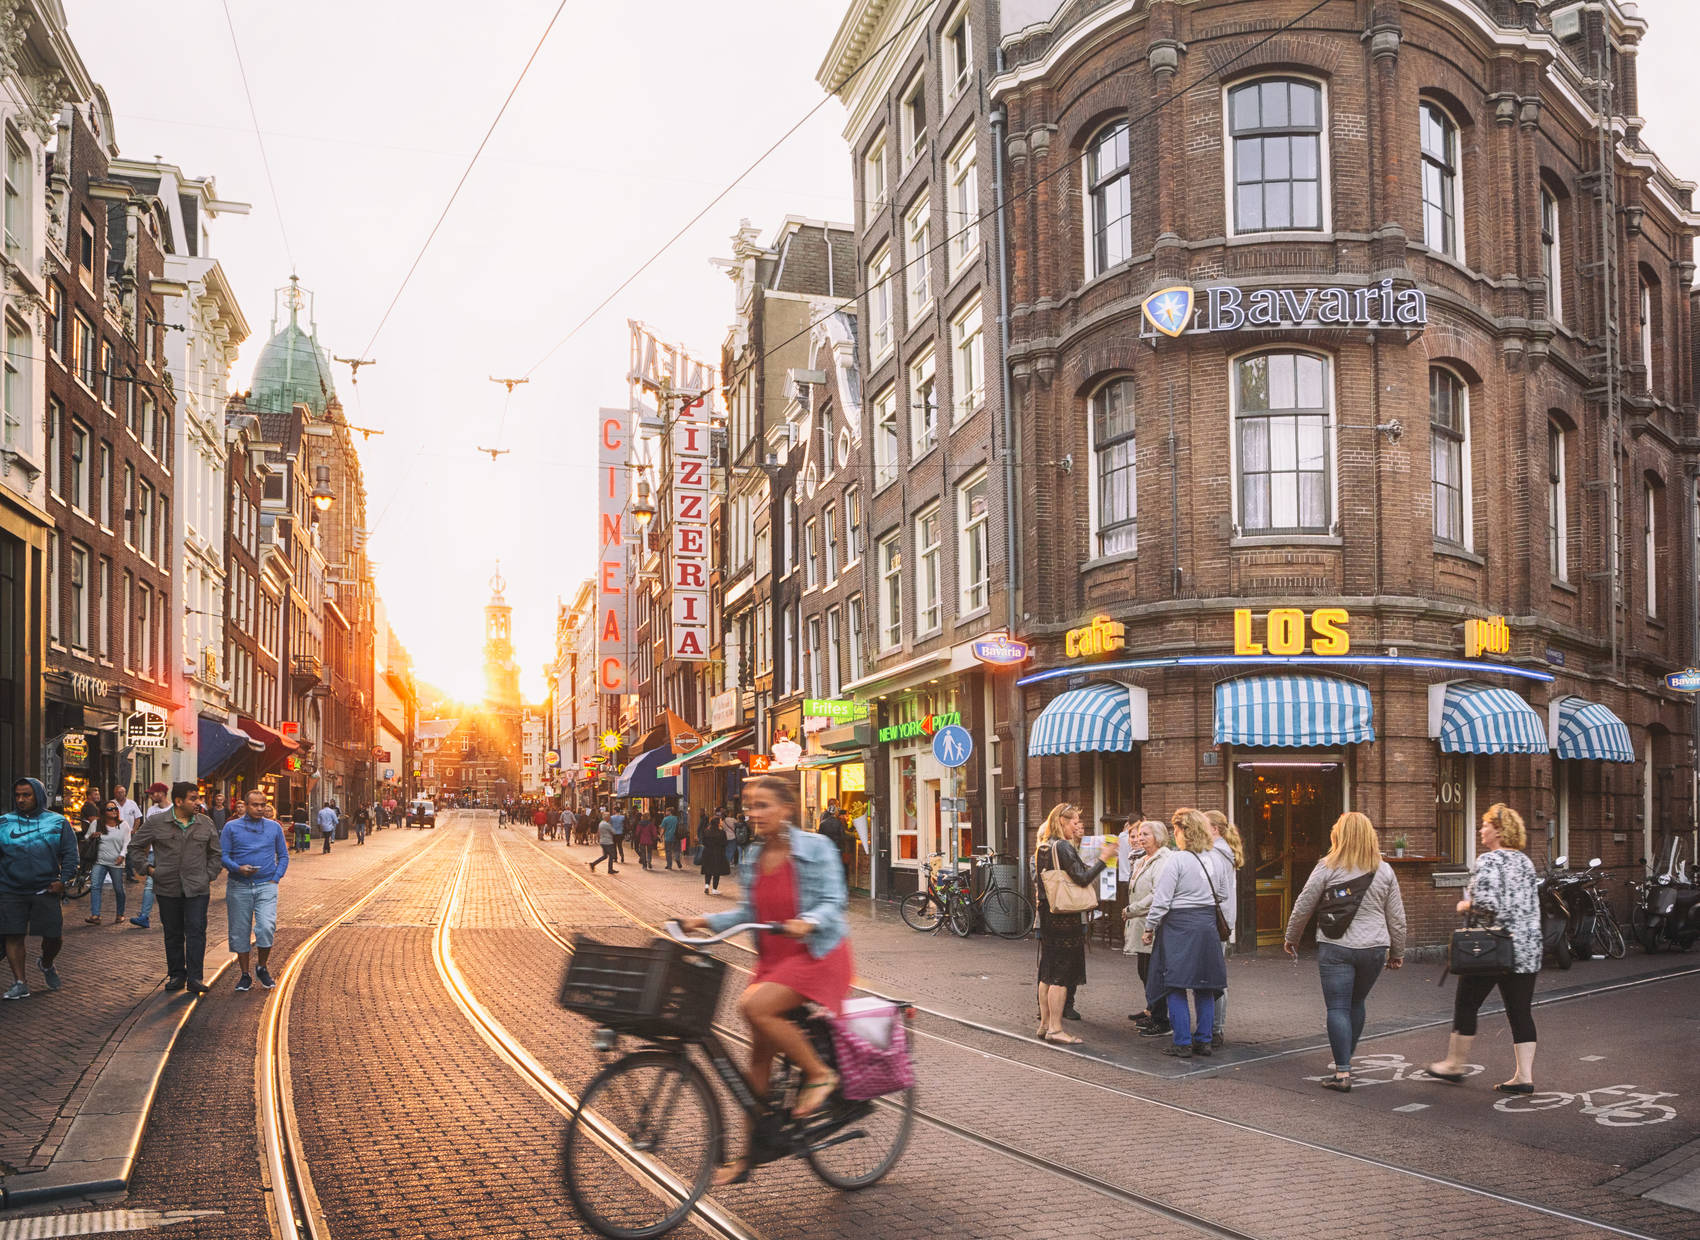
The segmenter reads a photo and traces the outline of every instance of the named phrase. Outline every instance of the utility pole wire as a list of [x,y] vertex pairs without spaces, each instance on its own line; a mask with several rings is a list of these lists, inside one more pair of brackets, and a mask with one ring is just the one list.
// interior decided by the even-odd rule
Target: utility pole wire
[[284,220],[279,197],[257,116],[257,112],[229,6],[229,0],[221,0],[233,49],[265,175],[274,205],[274,210],[292,273],[296,270],[290,240]]
[[368,356],[428,249],[441,227],[480,157],[524,80],[565,7],[567,0],[561,0],[504,99],[502,104],[468,163],[443,209],[412,263],[364,349],[361,356]]

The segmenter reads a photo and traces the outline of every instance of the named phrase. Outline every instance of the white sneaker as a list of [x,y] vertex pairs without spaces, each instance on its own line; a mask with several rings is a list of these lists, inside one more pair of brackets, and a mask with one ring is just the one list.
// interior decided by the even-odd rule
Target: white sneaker
[[712,893],[709,885],[705,884],[704,889],[704,895]]

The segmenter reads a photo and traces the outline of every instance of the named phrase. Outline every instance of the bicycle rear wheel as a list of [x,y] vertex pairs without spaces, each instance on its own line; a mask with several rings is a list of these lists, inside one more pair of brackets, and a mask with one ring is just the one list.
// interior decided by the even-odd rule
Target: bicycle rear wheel
[[911,928],[921,931],[935,931],[944,917],[944,910],[931,896],[927,891],[913,892],[901,901],[899,907],[902,918]]
[[1596,922],[1595,933],[1595,945],[1600,954],[1608,956],[1613,959],[1622,959],[1626,953],[1626,944],[1622,929],[1613,914],[1608,909],[1602,911]]
[[972,932],[974,920],[974,902],[964,891],[955,891],[949,898],[948,918],[950,930],[958,937],[965,938]]
[[[839,1102],[850,1117],[823,1136],[821,1143],[805,1152],[811,1167],[822,1180],[836,1188],[852,1191],[868,1187],[886,1175],[905,1150],[913,1128],[916,1087],[912,1086],[900,1093],[863,1103]],[[818,1147],[836,1139],[838,1143]]]
[[1002,938],[1013,940],[1025,938],[1032,931],[1035,915],[1033,904],[1018,892],[1008,887],[999,886],[991,889],[985,897],[984,918],[987,925],[995,930]]
[[564,1137],[562,1170],[570,1198],[583,1220],[600,1234],[618,1240],[644,1240],[664,1234],[683,1221],[710,1186],[721,1149],[721,1119],[716,1099],[700,1068],[682,1053],[654,1050],[633,1053],[604,1068],[585,1089]]

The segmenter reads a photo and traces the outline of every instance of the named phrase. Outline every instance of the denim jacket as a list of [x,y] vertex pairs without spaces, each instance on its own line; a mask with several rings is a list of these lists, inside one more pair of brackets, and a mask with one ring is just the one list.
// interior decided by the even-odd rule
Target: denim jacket
[[[848,930],[846,917],[847,893],[839,851],[825,838],[793,826],[789,828],[790,845],[797,886],[798,918],[814,922],[816,927],[803,941],[811,956],[820,960],[845,940]],[[743,850],[739,866],[741,901],[739,906],[707,917],[709,928],[716,933],[738,923],[758,921],[753,905],[753,889],[763,845],[755,841]]]

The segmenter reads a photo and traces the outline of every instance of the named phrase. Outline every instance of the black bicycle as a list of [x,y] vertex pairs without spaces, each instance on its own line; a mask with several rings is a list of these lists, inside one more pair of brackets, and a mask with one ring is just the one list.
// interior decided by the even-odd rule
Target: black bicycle
[[[935,931],[945,923],[957,937],[967,937],[978,924],[1005,939],[1016,940],[1026,937],[1032,930],[1035,917],[1034,905],[1012,885],[993,880],[990,868],[996,857],[989,849],[977,849],[968,870],[947,871],[943,867],[944,853],[930,855],[928,889],[912,893],[900,902],[899,911],[907,925],[921,931]],[[975,896],[976,875],[984,868],[987,877]]]
[[[599,1022],[593,1045],[604,1054],[617,1048],[620,1036],[633,1036],[647,1045],[604,1066],[585,1088],[563,1139],[563,1173],[570,1198],[580,1215],[598,1234],[620,1240],[658,1237],[681,1223],[711,1187],[714,1172],[725,1160],[721,1112],[713,1087],[691,1052],[698,1049],[738,1108],[753,1121],[750,1169],[784,1158],[802,1156],[826,1183],[844,1190],[864,1189],[881,1179],[900,1158],[913,1128],[916,1087],[870,1101],[851,1101],[836,1092],[826,1105],[801,1120],[791,1115],[802,1073],[782,1058],[776,1061],[770,1094],[759,1099],[712,1027],[727,966],[700,949],[749,930],[777,932],[779,923],[743,923],[711,937],[685,940],[671,921],[666,928],[674,941],[659,939],[641,948],[609,945],[578,939],[562,990],[562,1006]],[[804,1007],[787,1015],[801,1026],[824,1061],[837,1065],[827,1018]],[[912,1019],[908,1005],[892,1001],[905,1023]]]
[[944,870],[945,853],[934,853],[927,858],[928,876],[926,890],[910,893],[899,904],[900,915],[911,928],[925,932],[935,932],[946,920],[953,902],[966,883],[968,876],[964,871]]

